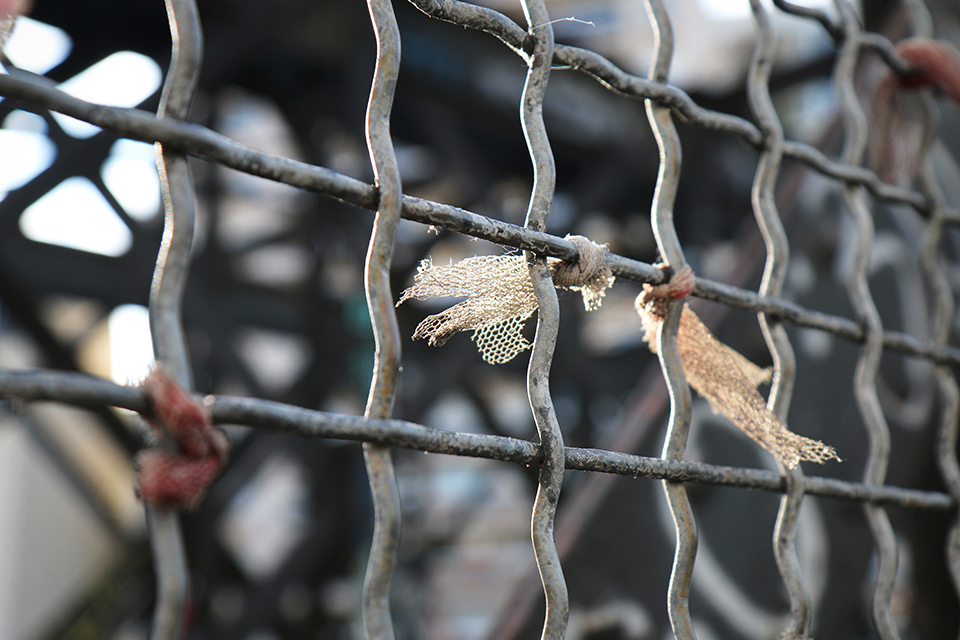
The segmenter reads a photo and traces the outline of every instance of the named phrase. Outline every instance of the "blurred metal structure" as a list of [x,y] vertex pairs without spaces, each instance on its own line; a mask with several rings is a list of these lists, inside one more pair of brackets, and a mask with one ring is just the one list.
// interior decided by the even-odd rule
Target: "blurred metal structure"
[[[887,508],[946,513],[952,522],[942,556],[955,589],[960,588],[960,530],[956,518],[960,489],[957,442],[960,401],[956,380],[960,351],[955,345],[956,246],[944,238],[960,220],[960,213],[940,188],[936,162],[946,162],[942,145],[932,144],[914,186],[886,183],[864,163],[869,123],[858,98],[856,72],[864,52],[874,52],[897,73],[910,73],[889,39],[863,29],[848,0],[837,0],[837,17],[777,0],[776,9],[819,23],[834,41],[833,82],[842,119],[843,149],[837,160],[808,143],[787,140],[770,92],[777,35],[764,2],[750,0],[758,35],[746,82],[750,119],[705,108],[669,81],[674,45],[668,3],[645,0],[657,41],[647,78],[629,74],[593,51],[556,43],[544,0],[523,1],[526,28],[493,9],[451,0],[411,0],[427,16],[495,36],[528,65],[520,106],[522,129],[533,167],[533,185],[523,225],[404,193],[390,126],[400,60],[401,32],[389,0],[368,1],[376,39],[376,65],[364,124],[373,184],[318,165],[257,151],[187,118],[200,73],[201,29],[194,0],[166,0],[174,51],[157,115],[87,103],[57,90],[42,78],[16,71],[0,76],[0,95],[22,109],[55,111],[95,125],[114,135],[159,145],[165,221],[149,302],[156,357],[189,389],[192,375],[181,308],[194,240],[196,197],[188,157],[289,185],[376,212],[362,277],[375,341],[375,368],[363,417],[313,410],[265,399],[213,395],[208,399],[216,422],[310,438],[362,441],[373,506],[373,537],[363,590],[363,624],[370,640],[396,637],[390,599],[402,527],[402,512],[390,447],[495,460],[539,468],[532,521],[533,545],[546,602],[541,638],[565,638],[571,605],[561,562],[568,547],[558,549],[555,519],[566,469],[662,480],[677,542],[665,600],[673,635],[679,639],[696,637],[691,593],[698,554],[697,508],[687,493],[690,485],[713,485],[782,493],[773,538],[776,564],[789,607],[780,638],[812,638],[817,605],[809,595],[797,546],[799,513],[809,494],[862,504],[876,552],[870,596],[873,638],[901,638],[893,602],[898,563],[898,542]],[[735,138],[759,152],[750,201],[767,252],[758,290],[698,278],[694,296],[757,315],[775,372],[767,406],[786,421],[799,379],[789,328],[811,329],[859,344],[853,396],[868,439],[860,481],[806,475],[798,469],[777,471],[709,464],[685,460],[694,404],[675,350],[680,307],[676,305],[659,337],[659,355],[669,399],[669,420],[660,458],[606,448],[566,446],[550,383],[553,359],[564,348],[559,302],[546,268],[546,257],[577,261],[577,247],[547,229],[557,183],[556,165],[542,114],[552,67],[578,71],[624,99],[642,100],[660,152],[650,224],[659,257],[673,271],[688,263],[674,219],[683,145],[674,122]],[[540,440],[438,430],[392,417],[403,362],[392,270],[401,218],[525,251],[539,302],[536,336],[527,371],[527,394]],[[852,318],[817,310],[785,298],[791,243],[774,196],[788,160],[840,187],[849,221],[838,250],[850,258],[844,276]],[[943,491],[888,485],[891,438],[877,383],[882,357],[891,352],[935,364],[939,415],[934,447]],[[919,335],[884,328],[870,281],[870,255],[876,243],[872,206],[909,208],[911,229],[922,228],[918,254],[926,286],[933,294],[928,327]],[[157,584],[151,639],[170,640],[181,637],[189,588],[178,514],[158,511],[148,518]],[[29,401],[50,400],[87,407],[146,408],[141,392],[70,372],[0,370],[0,397]],[[650,263],[611,253],[608,263],[618,277],[638,283],[661,284],[668,273]],[[930,37],[931,21],[922,2],[905,2],[914,35]],[[826,440],[849,425],[833,424],[842,413],[815,406]],[[16,265],[4,263],[1,284],[17,290]],[[527,620],[499,627],[500,638],[517,637]],[[114,430],[134,448],[138,443],[120,426]]]

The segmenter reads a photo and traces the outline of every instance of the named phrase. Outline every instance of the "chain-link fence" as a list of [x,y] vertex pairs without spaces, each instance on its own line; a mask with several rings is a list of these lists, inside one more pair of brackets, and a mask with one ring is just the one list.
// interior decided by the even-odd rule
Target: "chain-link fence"
[[[899,542],[887,510],[942,513],[952,523],[960,489],[956,434],[960,404],[955,374],[960,358],[953,340],[956,255],[952,227],[960,218],[950,199],[955,165],[935,129],[936,109],[930,89],[921,88],[910,116],[881,114],[880,106],[893,106],[895,93],[865,112],[879,78],[889,76],[905,86],[935,84],[949,96],[952,89],[928,58],[946,52],[915,57],[883,35],[861,30],[861,19],[847,0],[838,0],[832,13],[777,0],[774,7],[752,0],[757,35],[746,81],[750,119],[702,107],[669,81],[674,47],[669,2],[646,2],[656,41],[647,78],[628,74],[593,51],[554,43],[554,20],[541,0],[523,2],[526,29],[496,10],[451,0],[413,0],[425,15],[494,36],[528,65],[520,103],[522,130],[535,172],[522,226],[403,192],[390,126],[402,39],[389,0],[368,2],[378,50],[364,124],[374,180],[372,185],[324,167],[258,151],[188,119],[201,68],[202,34],[194,1],[167,0],[174,50],[157,114],[90,104],[64,93],[39,77],[14,69],[0,77],[0,95],[22,108],[62,113],[126,138],[158,144],[165,221],[148,304],[155,357],[183,388],[193,388],[182,307],[195,240],[197,196],[187,156],[312,192],[376,212],[362,277],[375,341],[374,371],[363,416],[305,409],[262,399],[213,395],[204,399],[214,422],[311,438],[362,442],[373,507],[373,530],[362,596],[363,626],[368,638],[395,637],[390,594],[404,522],[391,448],[488,459],[537,469],[532,527],[533,549],[546,602],[541,637],[565,638],[570,612],[562,548],[558,551],[555,519],[567,470],[662,480],[676,539],[671,576],[648,575],[664,591],[674,637],[695,638],[696,596],[691,593],[698,546],[697,512],[687,494],[689,485],[713,485],[782,493],[773,535],[776,566],[789,606],[789,617],[776,619],[782,638],[812,637],[819,601],[811,598],[797,541],[801,507],[814,495],[860,504],[873,541],[868,637],[901,638],[904,603],[896,598]],[[667,310],[657,341],[670,415],[660,458],[621,452],[615,438],[599,449],[567,446],[551,389],[551,362],[564,348],[558,302],[547,259],[576,263],[582,258],[575,242],[547,232],[558,178],[543,115],[549,78],[560,71],[582,73],[624,100],[643,101],[660,153],[650,219],[659,258],[667,268],[609,253],[604,262],[618,279],[659,286],[688,264],[674,221],[683,146],[674,123],[738,140],[758,152],[750,200],[767,254],[758,290],[698,277],[692,296],[756,315],[775,370],[766,406],[787,422],[794,388],[802,385],[788,328],[804,339],[823,333],[858,345],[852,397],[867,435],[865,454],[839,448],[842,457],[864,462],[859,482],[806,474],[799,467],[768,470],[693,462],[684,456],[694,407],[676,348],[682,301]],[[527,393],[539,440],[436,429],[392,417],[403,360],[391,272],[401,219],[523,250],[536,297],[536,330],[527,372]],[[777,11],[817,24],[835,45],[829,59],[843,147],[835,157],[811,144],[788,140],[770,92],[778,36],[771,17]],[[838,245],[848,314],[825,313],[785,297],[792,248],[775,197],[789,170],[814,175],[843,200]],[[887,469],[894,452],[879,381],[882,361],[892,353],[935,365],[936,435],[919,430],[911,436],[932,447],[943,491],[887,485]],[[898,208],[902,236],[912,243],[925,297],[919,333],[885,330],[878,307],[885,301],[871,285],[878,244],[875,217],[888,218],[887,208]],[[148,506],[148,528],[157,586],[150,638],[180,638],[191,587],[178,510]],[[0,370],[0,395],[20,401],[49,400],[86,407],[119,407],[150,416],[153,408],[143,390],[68,372]],[[933,22],[923,2],[904,2],[902,32],[933,46]],[[849,426],[845,409],[824,405],[809,408],[821,423],[813,434],[832,445]],[[500,637],[515,637],[534,608],[529,588],[508,605],[498,626]],[[953,523],[941,557],[956,588],[960,579],[960,538]],[[599,494],[581,489],[571,511],[584,518],[584,504]],[[576,637],[586,637],[582,615],[576,619]],[[865,153],[871,136],[876,157]]]

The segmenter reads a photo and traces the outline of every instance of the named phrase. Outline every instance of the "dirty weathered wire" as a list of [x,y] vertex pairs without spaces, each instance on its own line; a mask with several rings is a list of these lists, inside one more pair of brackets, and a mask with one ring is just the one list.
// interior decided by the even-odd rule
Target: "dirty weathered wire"
[[[595,52],[567,45],[556,45],[554,52],[554,64],[582,72],[593,77],[604,86],[622,95],[639,99],[649,99],[672,109],[686,121],[708,129],[738,135],[755,148],[761,148],[765,142],[763,134],[754,124],[742,118],[702,108],[680,89],[651,77],[647,79],[629,74]],[[929,201],[920,192],[885,183],[869,169],[832,161],[816,148],[804,143],[792,141],[784,143],[783,154],[805,163],[828,176],[862,184],[877,197],[907,204],[925,212],[929,207]],[[508,17],[493,10],[454,0],[410,0],[419,8],[430,16],[466,27],[481,30],[496,36],[520,55],[524,55],[523,46],[525,31]],[[909,72],[909,67],[895,51],[889,40],[874,33],[869,38],[861,39],[861,46],[875,49],[892,68],[902,73]],[[822,15],[825,26],[832,23],[822,12],[814,11]],[[834,25],[827,28],[832,34],[837,30]]]
[[[676,196],[681,165],[681,146],[669,108],[648,99],[645,103],[648,118],[660,152],[658,175],[651,208],[651,223],[661,257],[675,274],[687,265],[673,223],[673,207]],[[681,483],[665,481],[663,485],[675,528],[676,546],[668,589],[668,614],[675,637],[679,640],[694,639],[695,635],[689,608],[689,599],[697,542],[697,530],[685,486]],[[658,356],[670,396],[670,414],[661,457],[672,461],[683,457],[690,426],[691,412],[691,395],[680,360],[677,338],[684,301],[677,301],[670,305],[663,320],[659,325],[656,338]],[[671,23],[665,7],[660,0],[644,0],[655,35],[655,49],[648,74],[655,82],[666,83],[674,46]]]
[[[874,623],[880,638],[897,638],[890,602],[896,571],[896,539],[884,507],[955,510],[960,500],[960,468],[956,453],[960,395],[955,374],[960,362],[960,349],[948,345],[955,300],[943,266],[944,227],[960,222],[960,212],[946,204],[927,156],[915,188],[887,183],[862,164],[867,124],[854,91],[853,72],[862,51],[875,52],[892,70],[905,75],[911,69],[886,36],[862,31],[848,0],[836,0],[840,18],[783,0],[773,0],[778,9],[820,23],[840,49],[834,77],[844,123],[844,152],[836,161],[806,143],[786,140],[771,100],[769,82],[776,41],[769,15],[760,0],[751,0],[759,34],[748,76],[747,93],[754,121],[706,109],[667,80],[673,44],[668,11],[660,0],[646,0],[657,40],[648,79],[631,75],[593,51],[555,43],[543,0],[524,0],[526,30],[498,11],[454,0],[412,0],[426,15],[495,35],[529,65],[521,106],[522,125],[536,172],[525,226],[512,225],[441,203],[403,195],[389,131],[390,115],[399,61],[400,38],[390,0],[367,0],[378,43],[378,59],[366,119],[368,146],[376,180],[373,186],[324,168],[255,151],[203,127],[185,122],[200,66],[201,33],[193,0],[167,0],[174,51],[158,115],[93,105],[63,94],[44,79],[0,74],[0,95],[69,115],[133,139],[159,143],[166,229],[151,293],[151,322],[157,358],[189,389],[190,367],[182,331],[180,306],[192,244],[194,204],[187,154],[376,211],[366,264],[365,287],[376,343],[377,360],[364,417],[336,415],[253,399],[208,397],[214,420],[304,436],[363,441],[375,511],[375,527],[364,590],[364,623],[370,639],[394,637],[388,597],[400,530],[400,506],[388,446],[540,466],[540,478],[532,519],[532,536],[547,602],[543,638],[563,638],[567,619],[567,593],[554,538],[554,520],[564,469],[662,479],[673,517],[677,546],[668,594],[669,617],[677,638],[695,637],[688,603],[697,544],[696,527],[684,485],[687,481],[784,493],[774,534],[774,554],[790,600],[791,617],[782,638],[807,637],[813,607],[802,586],[796,543],[797,518],[804,496],[813,495],[862,502],[878,552],[877,574],[872,603]],[[768,251],[764,275],[757,293],[699,278],[693,294],[757,313],[776,371],[767,407],[785,422],[795,377],[794,355],[783,323],[818,329],[862,344],[853,390],[869,437],[869,456],[861,483],[805,476],[798,470],[769,471],[716,466],[682,460],[690,421],[690,398],[675,343],[682,302],[674,304],[659,330],[657,347],[670,395],[671,411],[662,459],[565,446],[549,392],[549,374],[559,326],[558,302],[545,257],[575,261],[581,256],[573,242],[544,233],[555,182],[553,159],[542,118],[543,98],[552,63],[586,74],[611,91],[644,102],[660,151],[658,179],[651,209],[652,226],[666,269],[610,254],[606,262],[615,275],[656,286],[686,263],[672,220],[682,151],[672,120],[676,114],[691,125],[739,137],[760,152],[752,193],[753,209]],[[537,332],[528,372],[528,394],[541,442],[437,430],[390,418],[400,366],[400,347],[389,277],[397,226],[401,217],[525,250],[539,308]],[[843,184],[844,203],[857,230],[850,239],[854,261],[846,282],[857,320],[814,311],[782,299],[790,248],[772,195],[785,157]],[[946,493],[885,486],[890,437],[877,394],[878,363],[884,348],[935,362],[941,410],[936,455]],[[875,236],[866,194],[883,202],[909,205],[927,220],[920,266],[934,294],[930,340],[884,330],[867,282],[867,259]],[[0,396],[26,400],[55,400],[84,406],[111,405],[142,411],[150,407],[139,390],[62,372],[0,372]],[[180,633],[188,581],[175,513],[151,511],[149,520],[158,576],[158,602],[150,637],[172,639]],[[960,590],[960,520],[954,520],[945,554],[956,587]],[[931,37],[933,24],[921,0],[906,0],[916,35]]]
[[[0,74],[0,95],[18,98],[113,131],[131,139],[162,143],[171,148],[248,173],[312,191],[375,211],[377,200],[375,187],[325,168],[275,156],[249,148],[199,125],[164,121],[131,109],[121,109],[89,104],[52,88]],[[401,204],[404,218],[508,246],[566,260],[578,260],[575,244],[562,238],[490,218],[453,206],[404,195]],[[699,277],[693,295],[752,312],[765,312],[796,325],[822,330],[858,343],[864,339],[862,327],[850,319],[807,309],[786,300],[763,297],[754,292]],[[929,359],[939,364],[960,365],[960,348],[926,342],[904,333],[888,331],[884,333],[884,346],[889,349]],[[615,275],[633,281],[660,284],[664,282],[664,273],[648,264],[609,253],[606,261]],[[861,168],[850,167],[851,174],[839,177],[857,184]],[[960,221],[960,214],[946,208],[944,222]],[[793,143],[785,142],[785,155]],[[918,194],[925,203],[927,198]]]
[[[856,230],[849,238],[853,255],[847,276],[848,295],[855,312],[864,326],[865,340],[860,352],[854,377],[854,394],[861,417],[867,430],[869,451],[863,478],[865,484],[883,485],[890,454],[890,433],[878,398],[876,383],[883,346],[881,320],[870,291],[867,276],[870,253],[874,238],[874,227],[864,188],[848,183],[843,186],[844,203]],[[858,165],[862,162],[867,142],[867,122],[854,88],[854,74],[860,51],[859,45],[860,29],[856,13],[846,0],[837,0],[846,37],[834,72],[834,80],[844,124],[844,145],[841,157],[845,164]],[[897,563],[897,544],[890,520],[882,507],[864,504],[864,510],[875,542],[877,569],[872,601],[873,621],[878,634],[884,640],[900,638],[890,608],[890,601],[896,577]]]
[[[541,636],[543,640],[561,640],[565,637],[569,613],[568,595],[554,536],[555,517],[564,475],[564,442],[550,392],[550,371],[559,330],[559,304],[551,272],[544,256],[528,251],[526,257],[538,307],[536,332],[527,372],[527,391],[543,454],[531,523],[531,535],[546,601],[546,612]],[[541,232],[545,230],[555,189],[556,175],[553,155],[543,119],[543,102],[549,78],[554,45],[553,29],[543,0],[523,0],[523,11],[528,24],[529,57],[527,74],[521,98],[521,125],[533,165],[534,179],[524,227]]]
[[[945,210],[939,206],[935,206],[923,243],[920,259],[921,267],[933,294],[931,325],[931,339],[944,343],[949,339],[950,327],[955,311],[955,300],[944,269],[942,249]],[[960,391],[955,372],[952,368],[940,365],[936,376],[940,397],[940,421],[935,449],[938,470],[944,485],[954,499],[960,500],[960,463],[957,456],[958,432],[960,428]],[[956,592],[960,594],[960,518],[954,517],[948,533],[946,548],[947,566]],[[928,158],[919,176],[923,187],[932,197],[935,202],[942,202],[943,194],[934,174],[932,159]]]
[[[784,134],[770,95],[769,82],[776,53],[776,39],[769,15],[759,0],[751,0],[751,6],[759,34],[747,78],[747,92],[752,111],[767,140],[758,163],[752,191],[752,206],[764,240],[767,253],[765,268],[759,290],[759,295],[779,297],[785,284],[789,262],[789,242],[776,206],[774,194],[783,156]],[[790,606],[790,621],[781,638],[806,638],[812,612],[808,594],[803,583],[796,545],[796,536],[800,509],[804,495],[803,471],[800,465],[788,467],[778,460],[778,465],[786,481],[787,493],[781,498],[773,535],[774,556],[788,595]],[[774,374],[767,407],[786,425],[796,377],[796,361],[793,349],[782,321],[760,313],[758,317],[763,335],[773,360]]]
[[[243,425],[300,437],[368,442],[437,454],[482,458],[525,465],[539,465],[542,458],[540,444],[516,438],[442,430],[396,419],[374,419],[312,410],[262,399],[211,395],[204,398],[216,423]],[[766,470],[728,467],[684,460],[669,460],[598,449],[564,447],[564,464],[566,469],[679,482],[734,487],[781,493],[785,490],[784,478],[778,473]],[[44,370],[22,371],[0,371],[0,397],[26,402],[55,401],[82,407],[114,406],[139,412],[149,408],[141,389],[119,385],[84,374]],[[906,489],[887,485],[878,487],[861,483],[818,477],[804,477],[805,494],[855,502],[867,502],[907,509],[954,510],[958,503],[950,494],[934,491]]]
[[[935,141],[919,171],[919,185],[934,204],[920,254],[920,265],[933,297],[930,322],[931,340],[946,344],[950,337],[950,327],[956,308],[955,299],[946,274],[943,253],[944,232],[946,219],[945,196],[935,174],[933,155],[939,148],[942,156],[946,154]],[[960,392],[955,369],[941,365],[936,369],[940,404],[940,423],[938,427],[935,453],[938,469],[945,488],[956,499],[960,498],[960,465],[957,454],[958,432],[960,428]],[[947,567],[955,592],[960,594],[960,517],[954,517],[948,532],[945,548]],[[914,36],[932,38],[934,34],[931,16],[923,3],[910,0],[907,6],[914,25]],[[930,90],[924,90],[923,108],[926,113],[924,121],[928,126],[935,121],[933,101]]]
[[[183,331],[181,307],[188,274],[195,227],[196,209],[194,187],[186,155],[181,151],[157,144],[157,161],[164,207],[164,230],[149,297],[150,327],[155,358],[184,389],[192,389],[192,374]],[[145,505],[147,521],[156,572],[157,596],[150,633],[151,640],[177,640],[182,636],[189,586],[187,563],[177,510]],[[172,43],[170,67],[164,84],[157,115],[158,120],[171,119],[183,121],[187,118],[200,73],[202,56],[202,34],[195,0],[166,0]]]
[[[388,418],[392,412],[401,364],[400,339],[390,281],[390,272],[401,211],[402,190],[399,170],[390,133],[390,118],[400,63],[400,36],[391,0],[368,0],[368,7],[377,40],[377,60],[367,108],[365,125],[368,149],[378,190],[377,210],[365,263],[364,279],[366,298],[375,340],[375,364],[364,416],[368,418]],[[374,507],[374,528],[364,584],[363,601],[363,622],[369,640],[393,640],[394,631],[390,607],[390,586],[399,546],[401,523],[401,505],[390,450],[379,443],[364,442],[363,450]]]

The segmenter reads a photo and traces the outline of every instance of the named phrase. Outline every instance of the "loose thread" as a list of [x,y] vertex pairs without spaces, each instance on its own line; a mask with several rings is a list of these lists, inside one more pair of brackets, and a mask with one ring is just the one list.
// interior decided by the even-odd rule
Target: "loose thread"
[[569,17],[565,17],[552,20],[545,23],[534,25],[531,29],[536,29],[541,28],[560,22],[565,21],[574,22],[595,27],[597,26],[593,21],[589,21],[576,18],[576,17],[571,16]]

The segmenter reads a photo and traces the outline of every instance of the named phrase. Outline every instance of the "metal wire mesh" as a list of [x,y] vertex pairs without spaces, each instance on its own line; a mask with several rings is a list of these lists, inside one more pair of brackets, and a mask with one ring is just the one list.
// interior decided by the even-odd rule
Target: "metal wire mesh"
[[[669,70],[674,46],[669,12],[661,0],[645,2],[657,40],[647,78],[629,75],[592,51],[554,43],[552,24],[543,0],[524,0],[525,28],[495,10],[452,0],[412,0],[428,16],[494,35],[528,64],[521,103],[521,121],[535,176],[523,227],[403,193],[390,133],[391,109],[399,67],[401,38],[389,0],[371,0],[368,5],[377,41],[377,62],[366,115],[366,137],[376,183],[367,184],[325,168],[259,152],[186,120],[200,70],[201,32],[194,0],[167,0],[174,52],[157,115],[85,103],[25,74],[0,75],[0,95],[78,118],[132,139],[159,144],[166,227],[149,300],[156,357],[188,390],[191,385],[180,307],[190,261],[195,207],[188,155],[376,211],[364,273],[366,295],[376,342],[375,370],[363,418],[313,411],[258,399],[219,396],[207,399],[215,421],[309,437],[362,441],[376,518],[364,589],[363,620],[368,638],[394,638],[390,607],[390,588],[402,524],[390,447],[540,466],[538,488],[533,508],[532,539],[547,603],[542,638],[564,638],[569,616],[567,590],[555,541],[555,516],[565,469],[662,479],[676,531],[676,550],[668,588],[669,618],[676,638],[695,638],[689,600],[697,546],[696,514],[687,496],[687,483],[703,483],[783,493],[774,535],[776,561],[790,604],[790,618],[781,638],[808,638],[813,614],[796,549],[798,513],[807,494],[861,502],[879,557],[871,604],[875,634],[884,639],[900,637],[890,605],[897,568],[897,542],[885,507],[954,511],[960,498],[960,473],[956,453],[960,397],[955,376],[960,350],[950,344],[954,295],[943,265],[943,230],[960,219],[940,190],[930,154],[921,161],[916,188],[890,184],[865,166],[868,123],[855,88],[855,69],[863,51],[876,51],[897,74],[912,71],[886,38],[863,31],[848,1],[837,0],[839,18],[777,0],[776,9],[819,22],[838,45],[833,78],[843,117],[844,147],[838,161],[804,143],[787,140],[769,93],[776,35],[764,2],[750,0],[758,35],[748,76],[748,97],[754,122],[703,108],[670,82]],[[795,358],[785,325],[813,328],[861,344],[854,389],[858,410],[867,429],[869,454],[861,483],[805,475],[799,468],[774,472],[684,461],[692,401],[675,346],[681,306],[674,305],[658,338],[658,352],[670,399],[669,426],[660,459],[609,451],[566,447],[549,388],[560,320],[557,297],[546,266],[547,256],[576,262],[577,246],[545,231],[555,191],[555,166],[543,119],[544,94],[554,66],[585,73],[616,94],[643,101],[661,153],[650,219],[659,252],[669,271],[612,254],[607,262],[617,277],[658,285],[687,262],[672,219],[682,155],[674,119],[740,139],[761,152],[751,192],[753,209],[766,246],[766,267],[757,292],[699,278],[693,295],[756,313],[776,370],[767,406],[785,421],[796,381]],[[397,229],[402,218],[525,250],[538,301],[537,329],[527,377],[529,399],[540,442],[497,436],[441,431],[390,418],[401,368],[400,337],[389,278]],[[839,184],[854,232],[846,235],[851,261],[845,284],[855,319],[817,312],[782,298],[791,246],[774,201],[774,190],[784,159],[795,160]],[[935,453],[946,493],[886,486],[886,469],[891,456],[889,431],[877,391],[877,372],[885,349],[935,362],[941,415]],[[928,284],[936,294],[928,339],[883,329],[866,275],[874,238],[870,199],[912,207],[925,230],[921,264]],[[180,638],[189,583],[176,511],[149,509],[150,534],[158,583],[151,638]],[[31,401],[51,400],[83,406],[108,405],[145,412],[147,401],[140,390],[68,373],[0,371],[0,395]],[[944,556],[955,586],[960,584],[960,528],[954,523]],[[933,28],[922,2],[909,2],[908,9],[916,36],[931,37]]]

